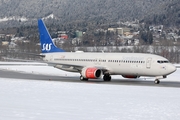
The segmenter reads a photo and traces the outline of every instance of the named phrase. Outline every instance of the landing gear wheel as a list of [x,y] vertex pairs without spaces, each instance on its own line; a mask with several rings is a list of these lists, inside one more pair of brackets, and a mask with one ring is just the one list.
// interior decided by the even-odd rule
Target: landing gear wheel
[[159,78],[158,80],[157,78],[154,82],[155,84],[159,84],[160,82]]
[[83,81],[88,81],[88,78],[84,78],[83,76],[80,76],[80,80]]
[[111,76],[109,74],[105,74],[103,77],[103,80],[106,81],[111,81]]

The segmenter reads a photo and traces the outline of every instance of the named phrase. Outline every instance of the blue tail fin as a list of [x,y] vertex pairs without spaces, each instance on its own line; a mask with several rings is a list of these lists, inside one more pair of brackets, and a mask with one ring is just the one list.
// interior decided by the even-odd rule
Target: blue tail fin
[[38,22],[38,26],[40,35],[41,49],[42,53],[46,53],[57,52],[65,52],[65,51],[59,48],[54,44],[50,35],[43,21],[44,20],[39,19]]

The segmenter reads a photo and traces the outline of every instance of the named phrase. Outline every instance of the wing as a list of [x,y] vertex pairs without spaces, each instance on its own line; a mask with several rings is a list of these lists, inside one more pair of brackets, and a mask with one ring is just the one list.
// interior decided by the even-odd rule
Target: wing
[[104,67],[100,66],[85,66],[75,65],[71,64],[73,65],[69,64],[62,64],[48,63],[49,66],[54,66],[54,67],[65,71],[72,72],[81,72],[83,68],[87,67],[88,69],[88,67],[92,68],[93,67],[94,68],[101,69],[104,74],[107,70],[108,72],[108,69]]

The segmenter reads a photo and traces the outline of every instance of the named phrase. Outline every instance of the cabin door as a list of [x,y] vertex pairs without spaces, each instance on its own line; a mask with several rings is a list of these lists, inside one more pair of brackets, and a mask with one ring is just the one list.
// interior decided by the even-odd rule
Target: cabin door
[[146,68],[148,69],[152,68],[151,67],[152,58],[148,58],[146,62]]
[[53,61],[53,55],[50,56],[50,61]]

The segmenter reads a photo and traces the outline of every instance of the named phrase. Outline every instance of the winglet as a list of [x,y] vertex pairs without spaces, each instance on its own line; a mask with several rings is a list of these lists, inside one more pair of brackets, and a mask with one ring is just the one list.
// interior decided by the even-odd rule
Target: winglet
[[54,44],[50,35],[42,19],[39,19],[38,22],[39,33],[40,35],[41,49],[42,53],[46,53],[59,52],[65,52],[65,51],[59,48]]

